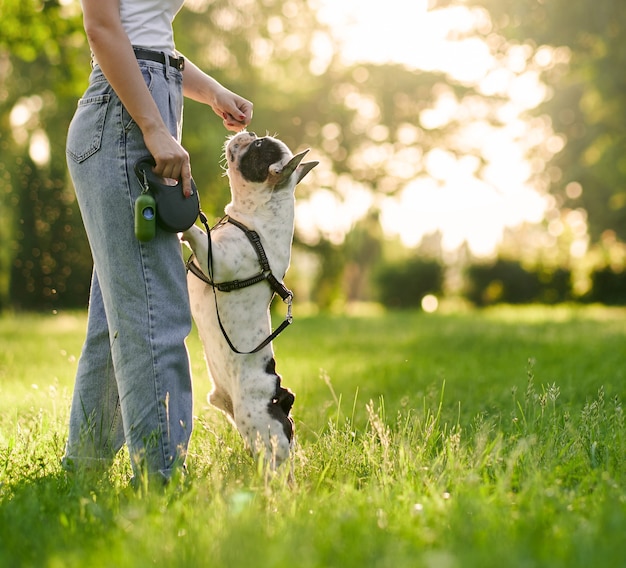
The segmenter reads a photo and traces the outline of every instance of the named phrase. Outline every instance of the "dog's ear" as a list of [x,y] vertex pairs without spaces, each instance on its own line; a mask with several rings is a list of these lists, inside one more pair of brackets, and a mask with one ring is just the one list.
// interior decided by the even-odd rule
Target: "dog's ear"
[[[273,164],[269,167],[270,173],[270,178],[274,187],[278,189],[284,186],[287,181],[300,165],[301,162],[304,157],[309,151],[309,149],[307,149],[293,156],[288,163],[281,167],[281,163]],[[297,182],[299,182],[313,166],[311,166],[300,176],[298,178]],[[316,162],[310,162],[316,165]],[[307,164],[303,164],[304,167]]]
[[319,164],[319,161],[308,162],[302,163],[297,167],[296,171],[297,175],[297,179],[296,184],[300,182],[313,168]]

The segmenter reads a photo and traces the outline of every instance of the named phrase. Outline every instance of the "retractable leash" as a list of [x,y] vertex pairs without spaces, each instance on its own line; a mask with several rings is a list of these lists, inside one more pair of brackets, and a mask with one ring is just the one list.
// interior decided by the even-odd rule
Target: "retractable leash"
[[150,241],[156,235],[156,225],[168,232],[176,233],[185,231],[193,225],[198,217],[200,210],[199,198],[195,182],[191,178],[191,194],[188,198],[183,195],[182,186],[182,179],[177,181],[176,185],[167,185],[162,178],[153,172],[155,162],[152,156],[146,156],[135,163],[134,171],[142,187],[142,193],[135,202],[135,235],[142,242]]
[[[273,274],[259,236],[256,232],[249,229],[242,224],[228,216],[221,219],[213,229],[226,223],[231,223],[244,232],[254,249],[262,269],[260,273],[247,279],[220,283],[215,283],[213,276],[213,263],[211,231],[205,214],[200,210],[200,219],[206,230],[208,242],[208,253],[207,264],[209,272],[207,277],[193,261],[193,254],[188,260],[187,267],[190,272],[212,287],[215,304],[217,320],[222,333],[231,350],[235,353],[244,355],[256,353],[268,345],[293,322],[292,311],[293,293],[282,284]],[[228,335],[220,318],[217,297],[217,290],[225,292],[241,289],[258,283],[267,280],[273,292],[279,295],[287,306],[287,314],[285,319],[277,329],[273,332],[255,348],[249,351],[241,351],[235,347]]]

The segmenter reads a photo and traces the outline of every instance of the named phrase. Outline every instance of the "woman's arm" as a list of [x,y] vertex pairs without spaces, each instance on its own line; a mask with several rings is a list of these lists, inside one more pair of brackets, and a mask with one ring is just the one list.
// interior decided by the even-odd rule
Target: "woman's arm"
[[184,194],[189,196],[191,192],[190,178],[191,173],[188,153],[171,135],[163,121],[158,108],[147,88],[130,42],[121,24],[119,13],[119,0],[83,0],[84,26],[90,46],[102,71],[129,113],[142,131],[146,147],[157,163],[154,170],[159,176],[176,179],[182,177]]
[[224,126],[231,131],[240,131],[250,123],[252,116],[253,106],[251,102],[237,95],[226,88],[213,78],[203,72],[194,64],[186,59],[183,74],[183,87],[185,96],[199,102],[209,105],[219,117],[223,119]]

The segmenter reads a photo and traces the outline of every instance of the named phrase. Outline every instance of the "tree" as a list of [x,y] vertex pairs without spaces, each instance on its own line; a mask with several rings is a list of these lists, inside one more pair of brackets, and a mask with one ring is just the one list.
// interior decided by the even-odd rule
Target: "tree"
[[485,36],[496,57],[505,57],[512,46],[525,46],[527,66],[541,71],[542,77],[551,90],[551,95],[535,112],[536,116],[547,114],[555,131],[563,135],[566,143],[563,149],[540,174],[546,179],[551,193],[557,198],[557,206],[572,208],[581,207],[587,210],[590,234],[596,243],[605,230],[609,229],[626,241],[626,134],[622,126],[626,120],[626,103],[624,96],[626,81],[623,70],[626,65],[626,3],[616,0],[597,2],[590,0],[438,0],[437,5],[464,4],[475,9],[481,7],[489,11],[492,27]]
[[0,259],[0,307],[7,303],[24,308],[48,308],[66,305],[84,304],[87,298],[91,261],[73,192],[68,185],[65,162],[64,133],[86,78],[85,69],[89,69],[89,57],[82,31],[79,6],[51,0],[4,0],[2,13],[4,30],[0,40],[0,145],[2,151],[0,165],[0,216],[2,241],[10,246],[4,247]]

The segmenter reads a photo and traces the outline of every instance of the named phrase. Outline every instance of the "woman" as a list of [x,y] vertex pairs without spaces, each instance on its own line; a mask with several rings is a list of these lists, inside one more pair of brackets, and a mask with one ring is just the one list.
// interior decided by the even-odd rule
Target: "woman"
[[221,117],[227,130],[240,131],[251,121],[252,104],[225,88],[175,52],[172,23],[184,0],[82,0],[85,28],[93,56],[93,69],[88,87],[70,124],[67,143],[68,164],[92,252],[94,264],[86,339],[79,363],[70,417],[69,437],[64,462],[68,468],[108,465],[125,441],[128,445],[135,477],[145,473],[168,479],[177,468],[183,466],[192,426],[192,399],[190,370],[185,340],[191,328],[190,311],[180,245],[176,235],[157,230],[155,238],[144,244],[134,236],[133,204],[142,190],[132,171],[135,161],[149,153],[156,160],[155,172],[166,178],[182,179],[184,195],[191,195],[189,156],[180,143],[183,95],[207,104]]

